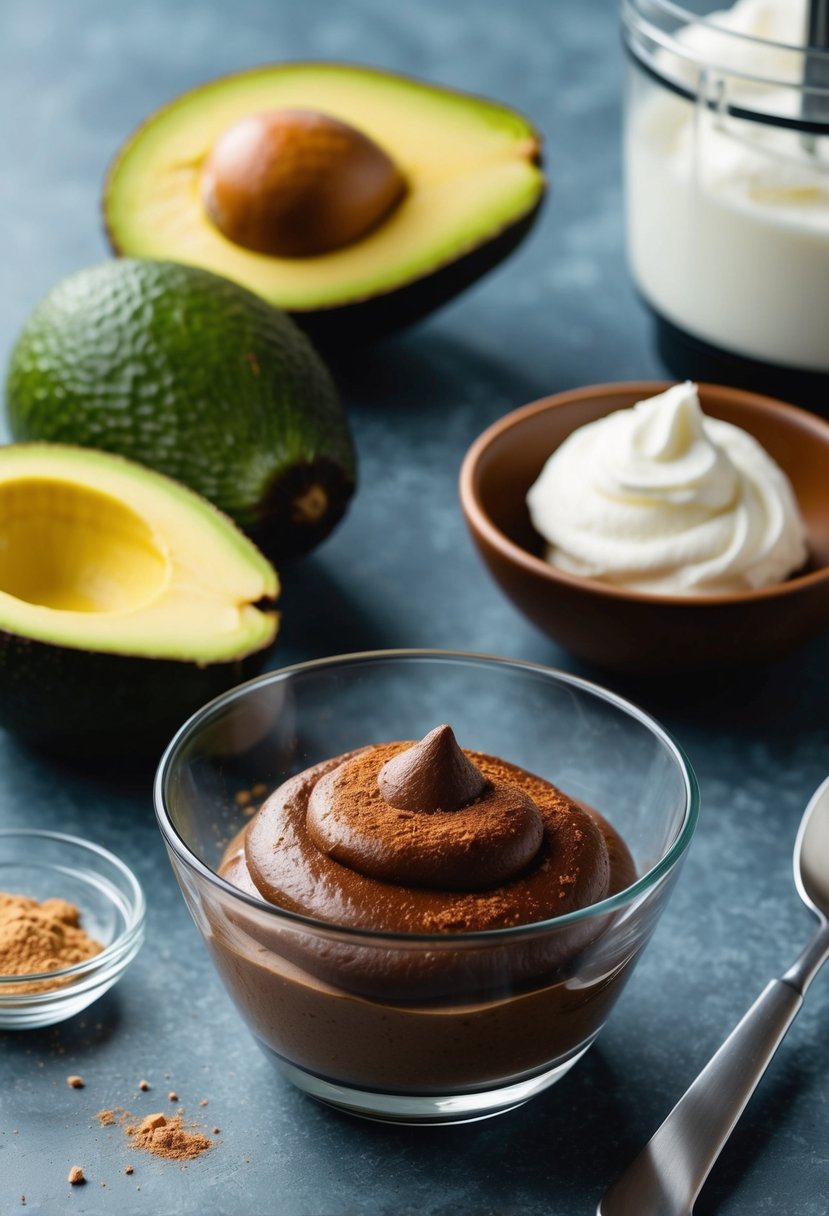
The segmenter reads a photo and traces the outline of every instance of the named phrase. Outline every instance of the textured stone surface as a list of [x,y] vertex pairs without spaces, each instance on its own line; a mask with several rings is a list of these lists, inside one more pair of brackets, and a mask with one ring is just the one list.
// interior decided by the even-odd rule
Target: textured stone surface
[[[787,966],[812,927],[791,886],[789,853],[802,807],[829,767],[826,697],[829,636],[783,665],[708,685],[623,681],[588,671],[660,716],[687,751],[701,778],[703,810],[698,836],[667,914],[598,1046],[554,1089],[508,1117],[455,1129],[409,1130],[373,1125],[332,1114],[280,1081],[244,1031],[213,973],[175,885],[153,820],[150,777],[74,771],[46,761],[0,735],[0,825],[34,823],[95,838],[136,867],[150,898],[148,942],[119,987],[79,1018],[48,1031],[0,1036],[0,1211],[234,1214],[253,1211],[300,1216],[388,1213],[471,1216],[587,1213],[770,977]],[[345,523],[317,554],[285,574],[282,662],[380,646],[436,646],[496,652],[587,671],[525,622],[490,583],[467,538],[455,496],[458,466],[468,444],[492,419],[534,397],[576,384],[661,374],[623,261],[619,137],[622,59],[612,0],[526,0],[508,7],[488,0],[420,0],[416,5],[378,1],[148,0],[132,5],[95,1],[3,0],[0,46],[0,260],[0,363],[33,303],[60,276],[106,256],[97,201],[107,164],[123,136],[154,107],[200,80],[270,59],[332,57],[388,66],[500,98],[530,113],[545,135],[553,191],[534,235],[506,265],[421,327],[338,368],[361,453],[361,489]],[[815,988],[696,1206],[699,1216],[819,1215],[829,1206],[826,1085],[829,988],[825,974]],[[119,1128],[99,1128],[94,1112],[118,1105],[142,1114],[164,1108],[173,1088],[191,1117],[221,1129],[220,1146],[185,1168],[130,1153]],[[81,1163],[89,1182],[70,1193],[66,1171]],[[83,1090],[65,1085],[72,1072],[84,1076]]]

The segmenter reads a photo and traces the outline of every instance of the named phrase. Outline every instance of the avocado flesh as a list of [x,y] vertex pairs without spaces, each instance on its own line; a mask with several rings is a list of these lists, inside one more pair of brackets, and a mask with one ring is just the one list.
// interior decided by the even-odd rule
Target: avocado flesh
[[257,550],[209,504],[174,483],[132,463],[84,449],[32,444],[0,448],[0,530],[7,542],[0,556],[0,628],[55,645],[200,662],[226,661],[271,643],[276,631],[275,615],[256,606],[277,597],[276,573]]
[[60,445],[15,444],[0,447],[0,532],[5,542],[0,553],[0,726],[60,753],[140,756],[164,743],[174,729],[202,703],[259,670],[277,633],[277,616],[272,606],[279,589],[275,570],[228,518],[183,486],[138,465],[106,453]]
[[[177,99],[151,117],[127,142],[110,170],[104,197],[105,219],[112,244],[118,252],[144,257],[169,258],[218,270],[302,319],[302,314],[334,308],[398,290],[478,251],[513,227],[524,233],[542,198],[546,182],[538,164],[539,138],[529,122],[509,108],[475,97],[377,71],[334,64],[287,64],[266,67],[214,81]],[[228,241],[208,219],[201,201],[199,173],[216,138],[247,114],[285,107],[315,109],[335,116],[363,131],[392,157],[406,178],[409,192],[388,218],[364,238],[335,252],[311,258],[279,258],[250,252]],[[458,288],[475,279],[467,270]],[[501,257],[512,247],[502,240]],[[481,273],[492,264],[481,258]]]

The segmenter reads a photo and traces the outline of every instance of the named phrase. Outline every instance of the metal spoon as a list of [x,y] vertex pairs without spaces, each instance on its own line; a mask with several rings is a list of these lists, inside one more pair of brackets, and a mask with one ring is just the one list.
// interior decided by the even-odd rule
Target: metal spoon
[[620,1179],[609,1188],[598,1207],[597,1216],[690,1216],[697,1195],[801,1005],[807,988],[829,955],[829,777],[813,795],[805,811],[794,846],[794,878],[800,897],[818,918],[819,925],[811,941],[796,963],[780,978],[772,980]]

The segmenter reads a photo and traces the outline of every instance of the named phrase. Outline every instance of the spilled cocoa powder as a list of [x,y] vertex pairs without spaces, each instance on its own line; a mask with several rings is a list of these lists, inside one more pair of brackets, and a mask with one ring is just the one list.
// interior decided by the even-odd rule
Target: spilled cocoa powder
[[214,1142],[202,1133],[195,1124],[186,1125],[181,1114],[167,1116],[160,1112],[149,1114],[136,1123],[132,1114],[120,1108],[99,1111],[95,1117],[101,1126],[121,1125],[133,1148],[149,1152],[163,1159],[182,1162],[196,1158],[212,1146]]

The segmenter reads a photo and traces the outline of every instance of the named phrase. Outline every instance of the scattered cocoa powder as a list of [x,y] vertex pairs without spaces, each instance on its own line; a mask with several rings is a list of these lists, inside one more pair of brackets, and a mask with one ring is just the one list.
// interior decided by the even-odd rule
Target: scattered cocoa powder
[[76,1165],[71,1167],[68,1176],[68,1182],[72,1185],[78,1185],[86,1182],[83,1170],[81,1166]]
[[143,1091],[148,1091],[150,1088],[149,1082],[144,1079],[139,1081],[138,1088]]
[[178,1102],[178,1095],[175,1091],[171,1090],[168,1094],[168,1100],[172,1102]]
[[[159,1157],[175,1161],[185,1161],[195,1158],[212,1146],[213,1142],[196,1128],[195,1124],[186,1125],[181,1114],[169,1117],[161,1112],[149,1113],[139,1123],[134,1122],[134,1116],[121,1108],[100,1111],[95,1117],[101,1126],[121,1125],[133,1147],[150,1152]],[[128,1166],[124,1172],[133,1173],[133,1166]]]
[[[23,896],[0,892],[0,974],[22,976],[59,970],[92,957],[101,952],[104,946],[88,936],[80,925],[80,910],[65,900],[53,897],[42,902]],[[70,979],[35,981],[4,986],[5,993],[27,993],[51,990],[65,986]]]
[[83,1078],[77,1075],[71,1075],[66,1078],[68,1086],[72,1088],[83,1088],[85,1084]]
[[125,1129],[134,1147],[150,1152],[157,1156],[170,1160],[181,1161],[193,1159],[211,1147],[212,1141],[196,1130],[186,1130],[182,1117],[178,1115],[168,1119],[163,1113],[148,1115],[139,1125],[127,1125]]
[[134,1168],[131,1164],[127,1164],[124,1169],[124,1173],[127,1175],[132,1175],[134,1172]]
[[161,1113],[154,1113],[146,1116],[137,1128],[127,1128],[128,1134],[132,1135],[137,1131],[142,1133],[147,1132],[152,1132],[166,1125],[166,1117]]
[[249,789],[243,789],[234,794],[234,802],[243,812],[246,817],[252,817],[259,808],[262,800],[269,791],[267,785],[261,782],[255,784]]

